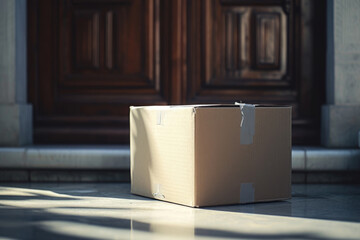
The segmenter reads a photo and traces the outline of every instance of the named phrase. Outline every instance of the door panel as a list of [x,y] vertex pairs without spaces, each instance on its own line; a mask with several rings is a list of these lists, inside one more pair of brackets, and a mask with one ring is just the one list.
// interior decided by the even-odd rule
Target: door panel
[[205,71],[207,84],[221,86],[225,85],[240,86],[246,86],[259,84],[274,85],[288,85],[287,67],[289,64],[287,61],[287,18],[281,7],[264,8],[258,7],[251,7],[223,6],[216,1],[205,1],[205,37]]
[[159,56],[159,45],[154,44],[154,40],[159,41],[159,29],[154,27],[154,9],[158,13],[158,4],[156,7],[153,1],[147,1],[133,0],[131,1],[115,1],[109,6],[100,2],[96,4],[90,4],[86,2],[77,3],[65,2],[60,2],[60,7],[62,11],[64,24],[60,24],[60,37],[61,41],[59,46],[60,52],[61,65],[60,70],[61,73],[60,84],[67,86],[81,86],[85,87],[94,86],[102,87],[107,86],[119,86],[136,87],[140,86],[154,88],[156,80],[159,80],[159,71],[155,71],[155,62],[158,62]]
[[[230,98],[239,99],[244,95],[243,100],[247,100],[246,94],[241,94],[245,89],[248,93],[250,88],[255,92],[257,88],[269,101],[273,95],[275,101],[279,99],[275,86],[282,89],[284,94],[284,100],[293,100],[296,93],[291,87],[295,81],[292,69],[294,62],[289,54],[293,49],[293,43],[289,41],[293,32],[292,25],[293,14],[285,11],[283,7],[276,4],[270,5],[268,1],[266,6],[252,5],[250,0],[246,5],[240,1],[225,1],[216,0],[212,1],[203,1],[199,4],[193,3],[190,7],[193,13],[190,18],[190,43],[192,63],[199,61],[204,63],[200,71],[190,77],[192,83],[198,80],[199,84],[190,84],[192,92],[188,95],[188,100],[195,101],[199,100],[207,94],[211,94],[216,87],[220,95],[226,88],[240,92],[235,96],[232,92],[228,94]],[[251,95],[260,100],[262,96]],[[197,29],[204,29],[198,33]],[[262,89],[268,89],[267,93]]]

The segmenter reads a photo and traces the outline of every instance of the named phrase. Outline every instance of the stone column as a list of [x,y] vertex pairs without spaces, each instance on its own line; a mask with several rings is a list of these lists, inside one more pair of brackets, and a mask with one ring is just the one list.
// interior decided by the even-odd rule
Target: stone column
[[27,37],[26,14],[26,0],[1,0],[0,3],[0,146],[16,146],[30,144],[32,143],[32,106],[27,103]]
[[326,82],[327,104],[322,107],[322,144],[327,147],[344,147],[349,148],[358,146],[358,134],[360,130],[360,13],[360,0],[327,0],[327,65]]

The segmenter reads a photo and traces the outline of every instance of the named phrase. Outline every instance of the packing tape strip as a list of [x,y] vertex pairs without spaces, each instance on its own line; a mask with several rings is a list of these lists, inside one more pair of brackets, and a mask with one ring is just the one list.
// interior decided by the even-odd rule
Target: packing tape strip
[[161,184],[155,184],[155,188],[156,190],[153,194],[154,198],[161,199],[165,199],[165,196],[162,194],[161,189]]
[[161,111],[158,111],[157,114],[157,125],[163,125],[164,121],[165,113]]
[[235,104],[240,106],[241,115],[242,115],[240,126],[241,127],[240,138],[240,144],[248,145],[253,143],[253,137],[255,133],[255,106],[250,104],[235,103]]
[[242,183],[240,187],[240,203],[250,203],[254,202],[254,198],[255,190],[253,183]]

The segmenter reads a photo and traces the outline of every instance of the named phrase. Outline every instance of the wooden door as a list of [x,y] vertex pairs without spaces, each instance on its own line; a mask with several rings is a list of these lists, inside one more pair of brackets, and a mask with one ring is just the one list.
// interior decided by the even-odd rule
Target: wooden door
[[[323,96],[315,94],[322,86],[323,76],[320,72],[323,66],[322,51],[315,48],[322,37],[314,38],[313,32],[323,27],[322,22],[315,23],[316,18],[323,19],[323,14],[315,12],[324,7],[324,1],[288,0],[129,0],[30,0],[28,4],[28,57],[29,99],[34,105],[34,143],[95,143],[106,144],[129,143],[128,111],[130,105],[177,104],[220,102],[230,103],[235,101],[293,105],[294,142],[300,144],[318,143],[319,108]],[[311,66],[315,60],[320,63],[318,69]]]

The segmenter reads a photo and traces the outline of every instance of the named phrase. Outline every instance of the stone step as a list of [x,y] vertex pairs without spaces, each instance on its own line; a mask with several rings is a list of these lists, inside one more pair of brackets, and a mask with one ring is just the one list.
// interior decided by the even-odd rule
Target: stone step
[[25,169],[80,169],[99,170],[130,169],[130,150],[128,145],[110,146],[93,146],[89,145],[83,146],[77,146],[55,145],[48,146],[36,145],[37,146],[19,147],[4,147],[0,148],[0,168]]
[[[87,146],[75,146],[57,145],[55,146],[36,145],[25,147],[0,147],[0,168],[23,169],[69,169],[74,170],[78,169],[89,170],[125,170],[130,168],[130,152],[129,145],[95,146],[85,145]],[[319,147],[293,147],[292,154],[292,169],[295,171],[356,171],[360,170],[360,149],[330,149]]]

